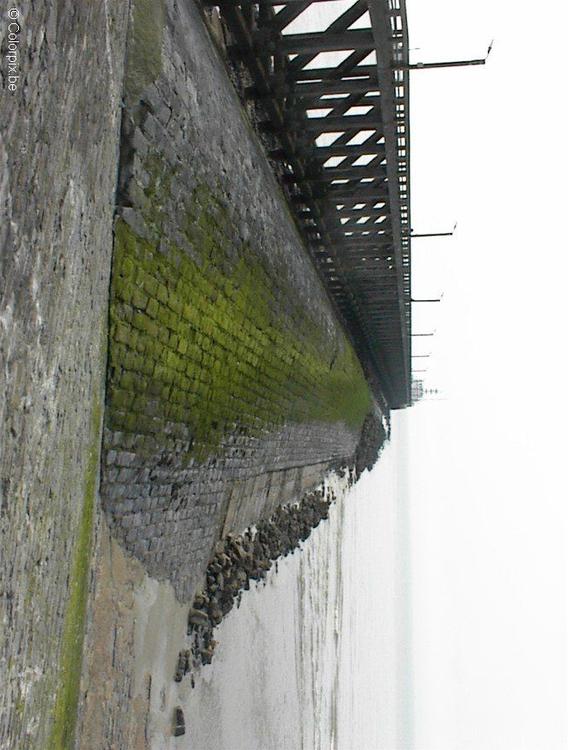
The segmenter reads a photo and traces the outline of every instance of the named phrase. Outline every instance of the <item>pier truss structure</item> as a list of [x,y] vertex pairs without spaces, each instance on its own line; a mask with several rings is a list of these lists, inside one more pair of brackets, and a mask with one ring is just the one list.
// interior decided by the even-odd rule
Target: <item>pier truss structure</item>
[[373,383],[378,383],[390,409],[405,407],[411,403],[410,180],[408,37],[405,0],[256,0],[202,0],[204,7],[220,19],[229,55],[247,70],[248,85],[242,93],[264,114],[260,126],[271,144],[269,154],[289,198],[297,222]]

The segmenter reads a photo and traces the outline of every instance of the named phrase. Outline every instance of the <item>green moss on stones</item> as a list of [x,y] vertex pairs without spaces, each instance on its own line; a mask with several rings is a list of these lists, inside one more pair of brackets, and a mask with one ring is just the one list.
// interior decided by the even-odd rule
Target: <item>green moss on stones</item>
[[121,219],[116,224],[111,306],[110,369],[107,416],[109,427],[164,438],[171,435],[192,441],[192,451],[199,460],[220,451],[224,437],[236,429],[254,436],[292,422],[344,422],[357,431],[371,407],[370,391],[354,351],[342,333],[327,334],[295,300],[294,290],[272,269],[267,267],[245,242],[235,248],[233,228],[224,208],[206,188],[197,189],[187,204],[181,233],[185,246],[182,250],[163,230],[164,182],[158,163],[149,165],[148,171],[152,176],[147,195],[155,198],[157,182],[162,188],[162,198],[145,217],[151,240],[141,238]]
[[165,5],[164,0],[133,0],[131,12],[132,14],[129,33],[125,88],[126,95],[129,100],[136,100],[146,86],[156,80],[162,70],[162,53],[163,33],[165,21]]
[[99,461],[101,408],[97,397],[93,408],[91,430],[91,441],[87,463],[83,501],[80,523],[74,549],[69,584],[69,598],[67,604],[60,655],[58,680],[53,723],[48,746],[50,750],[71,750],[74,746],[74,738],[79,695],[86,610],[88,594],[88,578],[91,556],[95,498]]

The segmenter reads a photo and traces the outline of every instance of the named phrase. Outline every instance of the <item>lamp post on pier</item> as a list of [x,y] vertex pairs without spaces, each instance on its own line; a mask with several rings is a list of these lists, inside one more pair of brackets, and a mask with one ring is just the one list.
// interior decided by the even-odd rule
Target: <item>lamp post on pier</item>
[[396,70],[408,71],[413,70],[430,69],[456,67],[485,65],[493,46],[493,40],[489,46],[485,57],[481,59],[464,60],[456,61],[435,62],[427,63],[394,63],[390,66]]
[[457,227],[457,222],[455,222],[452,230],[448,232],[421,233],[415,233],[411,230],[409,235],[411,239],[421,238],[442,237],[453,236]]

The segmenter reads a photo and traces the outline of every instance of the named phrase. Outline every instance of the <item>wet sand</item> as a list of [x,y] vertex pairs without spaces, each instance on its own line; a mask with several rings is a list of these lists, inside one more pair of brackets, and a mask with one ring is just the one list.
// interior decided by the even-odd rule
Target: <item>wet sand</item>
[[[319,732],[329,735],[333,712],[331,706],[312,705],[322,700],[316,681],[330,678],[313,667],[327,660],[332,665],[331,651],[336,652],[336,639],[313,633],[313,618],[334,630],[336,620],[338,535],[329,534],[325,524],[338,524],[340,503],[348,481],[334,477],[328,482],[338,497],[338,504],[332,507],[329,521],[322,522],[303,547],[274,565],[264,580],[243,593],[240,608],[234,608],[213,632],[218,645],[212,665],[203,666],[195,676],[195,689],[188,675],[180,682],[173,681],[180,649],[188,648],[187,625],[188,603],[179,604],[170,583],[155,581],[111,538],[104,519],[99,518],[95,602],[90,623],[87,652],[88,670],[82,682],[84,700],[80,720],[80,748],[119,747],[123,750],[190,748],[224,750],[319,747],[311,741]],[[187,733],[180,738],[172,735],[175,707],[183,708]],[[334,592],[320,612],[322,596],[315,596],[310,587],[334,587]],[[330,721],[325,725],[305,719],[306,707],[311,715],[325,711]],[[331,654],[314,656],[319,641]],[[305,587],[301,581],[313,581]]]

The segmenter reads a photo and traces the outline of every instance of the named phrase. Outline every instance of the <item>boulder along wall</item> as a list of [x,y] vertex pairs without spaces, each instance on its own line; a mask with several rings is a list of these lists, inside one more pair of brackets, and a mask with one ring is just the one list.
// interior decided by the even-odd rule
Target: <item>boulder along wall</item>
[[110,310],[110,333],[101,496],[115,532],[155,577],[171,580],[180,599],[191,599],[217,539],[230,530],[239,531],[316,485],[331,466],[352,464],[364,420],[377,409],[358,360],[340,324],[294,224],[280,188],[196,6],[191,2],[135,0],[131,13],[123,118],[117,218],[115,224]]

